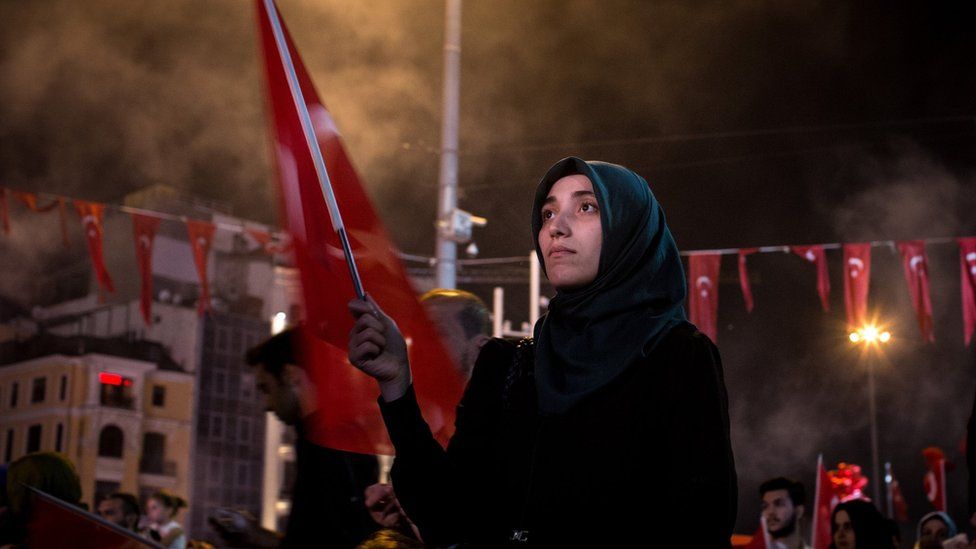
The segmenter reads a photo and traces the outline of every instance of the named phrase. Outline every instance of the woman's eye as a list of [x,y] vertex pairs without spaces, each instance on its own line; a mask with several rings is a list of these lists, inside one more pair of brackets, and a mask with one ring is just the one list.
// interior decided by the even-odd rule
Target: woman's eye
[[551,210],[543,210],[541,214],[542,221],[543,220],[548,220],[552,218],[554,214]]
[[588,203],[583,203],[580,208],[582,212],[592,212],[597,211],[597,207],[595,204],[587,202]]

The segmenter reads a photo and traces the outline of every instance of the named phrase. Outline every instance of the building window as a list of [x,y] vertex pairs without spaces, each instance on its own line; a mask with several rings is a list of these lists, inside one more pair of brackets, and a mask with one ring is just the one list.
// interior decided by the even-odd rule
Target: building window
[[32,453],[40,450],[41,444],[42,427],[39,423],[35,425],[31,425],[28,430],[27,440],[26,453]]
[[223,420],[222,416],[218,414],[214,414],[212,417],[211,432],[211,437],[218,439],[222,437],[223,427]]
[[122,430],[118,427],[114,425],[109,425],[103,428],[99,436],[98,455],[102,457],[121,458],[123,453],[124,436]]
[[165,406],[166,388],[160,385],[153,385],[152,400],[152,405],[157,407],[161,407]]
[[62,375],[60,379],[59,396],[59,400],[63,402],[66,400],[67,392],[67,383],[68,379],[66,375]]
[[133,380],[114,373],[99,372],[99,381],[101,389],[100,399],[101,405],[119,408],[132,409],[134,405],[133,388]]
[[55,447],[55,451],[62,452],[63,442],[64,426],[62,423],[58,423],[56,429]]
[[198,419],[197,429],[198,431],[198,435],[204,437],[209,438],[210,434],[209,430],[210,424],[210,416],[204,412],[200,412]]
[[4,451],[4,462],[7,463],[11,462],[13,455],[13,451],[14,431],[12,428],[7,430]]
[[32,383],[31,398],[31,403],[40,403],[45,400],[46,392],[46,377],[40,377],[34,379]]
[[217,372],[215,375],[215,393],[219,395],[224,395],[226,391],[226,379],[225,374],[221,372]]
[[249,484],[248,467],[246,462],[239,462],[237,468],[237,485],[240,487],[247,487]]
[[240,424],[239,441],[243,442],[247,442],[250,438],[250,428],[251,424],[250,420],[246,418],[241,418]]
[[18,403],[19,387],[19,382],[13,382],[11,387],[10,402],[10,408],[16,408]]
[[148,432],[144,434],[142,454],[139,472],[155,474],[166,474],[165,459],[165,435],[160,433]]

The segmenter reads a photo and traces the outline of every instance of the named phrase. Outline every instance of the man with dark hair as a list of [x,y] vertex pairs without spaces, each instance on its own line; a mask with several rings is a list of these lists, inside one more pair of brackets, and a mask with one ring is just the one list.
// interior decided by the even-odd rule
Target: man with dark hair
[[315,386],[301,365],[298,328],[291,328],[273,336],[248,351],[245,361],[256,368],[257,388],[266,396],[267,411],[272,411],[285,423],[296,428],[295,455],[296,472],[292,490],[292,501],[284,537],[280,541],[271,532],[259,528],[253,517],[243,517],[245,526],[241,528],[240,521],[231,516],[211,517],[210,522],[226,540],[236,546],[257,547],[315,547],[354,548],[377,528],[367,512],[363,499],[364,489],[378,479],[378,464],[375,456],[341,451],[315,445],[306,438],[307,430],[320,422],[315,417],[323,412],[317,407]]
[[802,483],[782,477],[777,477],[762,483],[759,488],[759,494],[762,500],[762,512],[774,549],[810,549],[800,535],[799,523],[805,513],[805,490]]
[[141,512],[138,500],[134,495],[122,492],[116,492],[107,496],[98,504],[97,511],[99,516],[121,527],[134,532],[138,532],[138,524]]

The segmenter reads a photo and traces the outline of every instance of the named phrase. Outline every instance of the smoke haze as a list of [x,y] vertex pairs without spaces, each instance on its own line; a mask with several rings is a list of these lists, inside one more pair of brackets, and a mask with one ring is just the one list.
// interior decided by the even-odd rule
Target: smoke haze
[[[646,177],[664,207],[680,248],[697,248],[976,235],[976,129],[972,124],[973,50],[971,7],[894,6],[886,2],[678,2],[467,0],[463,16],[460,151],[460,207],[489,218],[488,226],[475,232],[482,257],[524,255],[531,249],[527,211],[535,184],[551,163],[569,154],[625,164]],[[157,183],[227,204],[240,216],[270,223],[276,219],[252,1],[0,0],[0,185],[118,203],[126,193]],[[719,339],[727,375],[740,486],[739,532],[755,530],[759,481],[781,474],[797,476],[811,487],[817,452],[831,465],[847,459],[869,468],[864,363],[845,343],[838,252],[831,252],[832,314],[821,314],[809,265],[790,255],[764,254],[749,258],[758,309],[746,316],[734,277],[723,281]],[[433,253],[440,125],[443,2],[433,0],[389,1],[280,0],[281,11],[323,101],[328,105],[379,212],[403,252]],[[897,255],[879,247],[873,251],[871,303],[892,321],[897,341],[877,368],[882,455],[894,462],[914,517],[928,508],[921,495],[922,447],[940,443],[953,460],[973,396],[973,353],[962,348],[956,249],[946,245],[929,247],[938,343],[921,345]],[[34,274],[8,267],[61,256],[56,217],[16,215],[11,239],[0,238],[0,294],[18,296]],[[950,473],[951,511],[964,517],[964,470]]]

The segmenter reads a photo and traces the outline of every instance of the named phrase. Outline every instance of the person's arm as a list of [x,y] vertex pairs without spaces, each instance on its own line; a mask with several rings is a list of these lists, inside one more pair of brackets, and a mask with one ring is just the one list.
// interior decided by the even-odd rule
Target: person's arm
[[455,423],[456,429],[446,451],[437,443],[421,415],[412,386],[401,399],[388,403],[380,399],[381,410],[397,454],[391,472],[397,496],[403,509],[419,530],[424,541],[433,546],[449,545],[466,539],[466,533],[478,529],[477,524],[490,514],[488,493],[490,489],[493,447],[501,406],[501,389],[504,373],[498,367],[510,353],[503,341],[493,340],[483,348],[458,408]]
[[[501,391],[493,391],[496,384],[500,390],[502,379],[491,366],[497,362],[492,358],[501,344],[486,344],[475,367],[473,376],[457,409],[456,429],[446,452],[437,442],[422,415],[414,392],[403,338],[393,321],[380,310],[373,301],[352,300],[348,306],[356,321],[350,336],[349,357],[351,364],[378,380],[381,393],[378,403],[397,456],[391,472],[397,496],[405,512],[418,528],[425,542],[433,546],[442,546],[462,541],[469,522],[480,514],[471,511],[481,501],[478,487],[483,481],[486,460],[490,459],[485,450],[491,446],[491,415],[500,408]],[[482,478],[470,483],[480,472]]]
[[708,338],[696,330],[676,341],[662,380],[667,396],[662,403],[662,410],[669,417],[665,450],[669,455],[668,500],[672,502],[673,518],[676,530],[686,532],[705,546],[727,548],[735,522],[737,507],[737,481],[731,445],[728,411],[728,401],[720,357],[717,349]]

